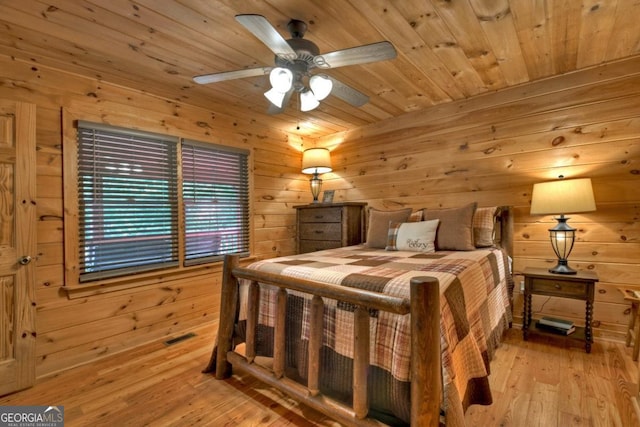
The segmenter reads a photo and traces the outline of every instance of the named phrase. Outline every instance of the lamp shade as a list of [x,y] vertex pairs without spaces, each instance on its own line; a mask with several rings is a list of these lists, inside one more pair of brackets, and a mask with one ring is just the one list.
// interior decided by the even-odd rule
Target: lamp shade
[[330,153],[328,149],[324,148],[312,148],[304,151],[302,161],[302,173],[309,174],[318,174],[327,173],[332,171]]
[[271,103],[279,108],[283,108],[282,107],[286,93],[287,92],[280,92],[274,88],[271,89],[264,93],[264,95]]
[[293,79],[293,74],[289,69],[281,67],[275,67],[270,73],[270,82],[273,88],[279,92],[285,93],[292,87]]
[[566,180],[562,179],[553,181],[534,184],[532,196],[530,215],[559,214],[587,212],[595,211],[596,207],[592,188],[591,179],[587,178]]
[[315,75],[310,78],[309,83],[311,89],[316,99],[320,101],[324,99],[331,93],[333,87],[333,83],[326,75],[318,74],[320,75]]
[[319,106],[319,102],[316,98],[311,90],[306,90],[300,94],[300,110],[304,112],[313,110]]

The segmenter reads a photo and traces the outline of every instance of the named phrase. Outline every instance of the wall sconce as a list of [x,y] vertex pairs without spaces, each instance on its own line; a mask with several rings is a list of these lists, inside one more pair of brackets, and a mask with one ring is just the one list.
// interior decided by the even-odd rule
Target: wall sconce
[[322,180],[319,178],[319,174],[331,172],[332,170],[329,150],[325,148],[313,148],[304,150],[302,160],[302,173],[309,174],[314,174],[310,180],[310,186],[313,197],[313,203],[318,203],[318,198],[322,185]]
[[564,213],[575,213],[596,211],[596,207],[590,178],[565,180],[560,175],[560,180],[535,184],[533,188],[530,215],[559,214],[560,216],[555,218],[559,223],[553,228],[549,229],[551,245],[558,259],[557,265],[548,270],[552,273],[561,274],[576,274],[577,272],[568,266],[568,257],[572,250],[575,239],[575,230],[566,223],[569,218],[565,217]]

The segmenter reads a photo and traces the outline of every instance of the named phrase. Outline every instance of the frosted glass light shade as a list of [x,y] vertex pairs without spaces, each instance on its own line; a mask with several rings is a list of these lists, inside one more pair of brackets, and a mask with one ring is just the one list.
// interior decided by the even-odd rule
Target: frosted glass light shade
[[286,93],[287,92],[281,92],[273,88],[268,91],[264,93],[264,96],[273,104],[279,108],[282,108],[283,103]]
[[320,101],[324,99],[331,93],[333,85],[332,81],[324,75],[320,74],[311,77],[309,81],[310,87],[316,99],[316,100]]
[[592,188],[591,179],[587,178],[566,180],[562,179],[555,181],[534,184],[532,195],[531,209],[530,211],[531,215],[558,214],[577,213],[595,211],[596,207]]
[[306,150],[303,152],[302,167],[302,173],[309,174],[318,174],[327,173],[332,171],[330,153],[328,149],[324,148],[312,148]]
[[300,94],[300,110],[304,112],[313,110],[319,106],[319,102],[316,98],[311,90],[306,90]]
[[270,73],[270,82],[273,88],[279,92],[284,93],[288,92],[290,88],[291,90],[293,79],[293,74],[289,69],[280,67],[275,67]]

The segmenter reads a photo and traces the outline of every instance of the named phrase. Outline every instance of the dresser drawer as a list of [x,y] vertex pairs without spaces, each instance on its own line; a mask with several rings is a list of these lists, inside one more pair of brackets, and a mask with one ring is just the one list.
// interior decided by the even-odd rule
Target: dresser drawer
[[300,246],[299,253],[305,253],[323,250],[330,249],[338,248],[342,246],[341,241],[327,240],[322,241],[318,240],[300,240],[299,244]]
[[535,293],[571,297],[579,297],[586,298],[588,293],[588,288],[584,283],[578,282],[572,282],[564,280],[533,278],[535,279],[531,279],[531,292]]
[[339,241],[343,238],[341,234],[342,224],[341,223],[300,223],[299,237],[303,240],[335,240]]
[[342,209],[339,207],[327,207],[329,208],[307,209],[300,209],[299,213],[299,221],[306,223],[317,223],[330,222],[340,223],[342,219]]

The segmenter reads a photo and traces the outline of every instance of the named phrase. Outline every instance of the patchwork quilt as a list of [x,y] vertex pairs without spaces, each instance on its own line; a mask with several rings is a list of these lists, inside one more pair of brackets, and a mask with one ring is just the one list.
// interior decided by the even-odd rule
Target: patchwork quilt
[[[359,245],[255,262],[249,268],[282,275],[372,291],[409,299],[411,277],[432,276],[438,278],[440,284],[442,373],[443,387],[442,413],[448,426],[464,425],[464,412],[470,404],[491,404],[492,399],[488,380],[490,361],[504,331],[512,321],[509,290],[511,278],[506,253],[501,249],[489,248],[472,251],[442,251],[427,253],[373,249]],[[410,317],[370,310],[371,351],[369,377],[369,395],[372,415],[387,423],[408,423],[410,418]],[[353,321],[354,307],[347,303],[325,299],[323,346],[321,356],[321,392],[349,403],[352,386],[353,360]],[[308,322],[311,298],[305,294],[290,291],[287,306],[287,375],[304,383],[307,373]],[[261,297],[257,336],[258,355],[273,356],[273,329],[276,311],[276,288],[264,284],[261,288]],[[246,319],[246,290],[249,283],[241,280],[239,321],[242,328]]]

